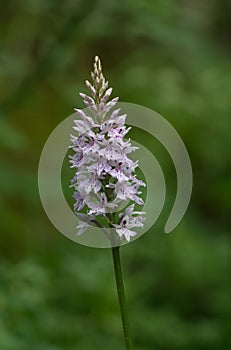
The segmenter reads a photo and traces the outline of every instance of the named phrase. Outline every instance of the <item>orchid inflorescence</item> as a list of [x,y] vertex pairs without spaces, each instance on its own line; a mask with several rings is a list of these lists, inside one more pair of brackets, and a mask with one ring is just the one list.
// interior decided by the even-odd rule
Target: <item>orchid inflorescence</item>
[[[112,88],[108,88],[108,84],[102,72],[102,65],[97,55],[94,62],[94,69],[91,74],[92,82],[86,81],[86,85],[90,92],[90,96],[80,93],[82,99],[86,106],[84,110],[78,109],[74,109],[80,119],[74,120],[75,126],[72,128],[77,131],[78,135],[71,135],[71,147],[74,153],[70,158],[71,168],[76,168],[75,174],[70,186],[74,187],[74,210],[81,220],[77,227],[79,236],[91,225],[102,227],[102,218],[107,221],[108,226],[114,229],[121,240],[123,236],[128,241],[137,234],[133,229],[136,227],[143,227],[144,216],[145,212],[135,211],[135,203],[138,205],[144,205],[143,201],[140,197],[139,186],[145,186],[145,183],[137,178],[135,170],[138,166],[138,161],[133,161],[127,155],[135,150],[139,147],[133,147],[129,139],[124,138],[131,128],[125,127],[126,114],[120,114],[121,109],[115,107],[119,99],[118,96],[109,101],[110,96],[112,92]],[[125,210],[121,212],[120,207],[128,202],[132,203]]]

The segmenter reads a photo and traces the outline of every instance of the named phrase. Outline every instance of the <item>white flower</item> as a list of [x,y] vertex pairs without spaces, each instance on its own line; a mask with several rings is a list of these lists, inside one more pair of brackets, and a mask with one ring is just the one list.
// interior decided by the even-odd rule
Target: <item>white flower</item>
[[78,225],[77,226],[78,231],[77,234],[78,236],[83,234],[87,229],[89,226],[90,225],[85,222],[81,221],[80,221]]
[[123,214],[120,214],[120,224],[113,224],[116,229],[116,231],[121,238],[124,235],[127,241],[130,241],[130,238],[135,236],[136,232],[132,230],[131,229],[135,227],[143,227],[143,224],[144,218],[142,215],[146,214],[143,212],[134,211],[134,204],[128,207]]
[[117,206],[115,203],[109,202],[105,193],[99,193],[101,194],[97,194],[94,199],[97,201],[93,201],[92,198],[90,198],[86,197],[86,203],[90,209],[88,212],[89,215],[93,214],[97,216],[98,215],[107,213],[108,209],[112,208],[112,209],[116,207]]
[[94,63],[94,69],[91,75],[92,79],[92,83],[87,80],[85,85],[89,88],[91,96],[81,93],[80,94],[85,104],[88,108],[84,110],[79,109],[75,109],[79,119],[75,120],[75,125],[73,128],[77,133],[77,135],[71,135],[71,147],[74,153],[70,158],[71,168],[75,168],[76,172],[72,180],[71,185],[75,191],[73,196],[75,200],[74,209],[77,213],[86,208],[88,214],[77,214],[82,220],[78,226],[78,235],[82,234],[91,224],[100,227],[97,217],[102,216],[110,222],[114,227],[119,237],[124,236],[127,241],[136,235],[133,227],[142,227],[144,219],[143,212],[134,211],[134,205],[130,205],[119,217],[119,222],[113,222],[111,214],[128,200],[143,206],[143,200],[138,196],[140,195],[139,186],[146,186],[143,182],[137,179],[134,173],[138,165],[138,161],[135,162],[128,158],[128,154],[136,150],[137,147],[132,146],[130,139],[124,139],[131,128],[127,128],[125,124],[126,118],[126,114],[120,115],[120,108],[114,108],[119,98],[115,98],[109,101],[110,96],[112,92],[112,88],[108,88],[108,83],[103,76],[101,62],[97,56]]

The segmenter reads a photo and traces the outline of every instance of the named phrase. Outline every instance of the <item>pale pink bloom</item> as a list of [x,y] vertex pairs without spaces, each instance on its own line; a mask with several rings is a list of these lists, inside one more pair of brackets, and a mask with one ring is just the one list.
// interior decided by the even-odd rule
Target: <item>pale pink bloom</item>
[[[97,56],[94,63],[94,69],[91,75],[92,79],[92,83],[87,80],[86,85],[89,90],[91,96],[81,93],[80,94],[87,108],[85,110],[75,109],[79,119],[75,119],[75,125],[73,128],[77,134],[71,136],[71,147],[74,153],[70,158],[71,168],[75,168],[76,172],[72,180],[71,185],[75,191],[73,196],[75,200],[74,209],[81,221],[78,226],[78,234],[82,234],[91,224],[100,227],[96,217],[102,216],[110,221],[110,225],[113,225],[119,237],[124,237],[128,241],[137,234],[132,228],[143,226],[144,216],[144,212],[134,211],[134,205],[130,205],[124,212],[120,214],[118,222],[111,222],[111,214],[128,200],[139,205],[143,205],[143,201],[140,197],[139,186],[146,186],[143,182],[137,179],[134,172],[138,165],[138,161],[132,161],[127,155],[137,149],[137,147],[132,146],[130,139],[124,139],[131,128],[127,128],[125,124],[126,120],[126,114],[120,114],[120,108],[115,108],[119,98],[117,97],[109,101],[113,88],[108,88],[108,83],[103,76],[101,62]],[[87,214],[78,214],[83,208],[87,208]]]

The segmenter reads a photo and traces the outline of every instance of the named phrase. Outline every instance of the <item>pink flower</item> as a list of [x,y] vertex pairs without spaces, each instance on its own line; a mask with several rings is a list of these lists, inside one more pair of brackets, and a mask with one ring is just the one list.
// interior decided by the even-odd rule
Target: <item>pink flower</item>
[[[86,86],[89,88],[91,96],[79,93],[87,107],[85,110],[75,109],[79,119],[75,120],[75,125],[73,128],[78,135],[71,135],[71,147],[74,153],[70,158],[71,168],[75,168],[76,172],[72,180],[71,185],[75,190],[73,197],[75,198],[74,210],[78,213],[83,209],[87,209],[87,214],[77,214],[80,217],[84,217],[84,222],[78,225],[78,234],[82,234],[93,221],[97,225],[97,217],[103,216],[110,224],[114,226],[119,237],[124,237],[128,241],[137,234],[132,229],[136,227],[142,227],[145,213],[134,210],[134,204],[130,205],[119,217],[119,222],[112,222],[112,213],[117,210],[128,200],[139,205],[143,205],[143,201],[140,197],[139,186],[146,186],[143,182],[137,179],[135,175],[135,170],[138,166],[138,161],[132,161],[127,155],[137,149],[137,147],[132,146],[130,139],[124,139],[131,128],[127,128],[125,124],[126,118],[126,114],[120,115],[120,109],[115,108],[119,98],[115,98],[109,101],[110,96],[112,92],[112,88],[108,88],[108,83],[103,76],[101,63],[98,57],[95,56],[94,69],[91,74],[92,82],[86,81]],[[92,218],[86,221],[86,217]]]

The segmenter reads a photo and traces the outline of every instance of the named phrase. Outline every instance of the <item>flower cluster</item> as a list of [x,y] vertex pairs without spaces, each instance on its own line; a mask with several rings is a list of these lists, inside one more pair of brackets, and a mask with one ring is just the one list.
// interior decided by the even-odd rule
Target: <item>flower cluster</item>
[[[96,226],[98,218],[102,217],[106,219],[110,227],[114,227],[120,239],[124,236],[127,241],[132,237],[136,235],[134,228],[143,226],[144,217],[143,216],[144,212],[134,211],[134,202],[141,206],[144,202],[139,196],[140,194],[139,187],[146,185],[140,180],[136,178],[135,171],[138,165],[138,161],[132,161],[128,156],[129,153],[134,151],[138,148],[131,145],[130,139],[125,139],[126,134],[131,130],[125,126],[126,114],[120,114],[120,108],[116,109],[118,98],[109,99],[112,92],[112,88],[108,88],[108,83],[103,76],[101,62],[96,55],[94,65],[94,69],[91,74],[92,82],[86,81],[87,88],[89,88],[91,96],[81,93],[80,94],[86,106],[84,110],[78,109],[74,109],[80,118],[74,121],[75,125],[73,129],[77,131],[77,136],[71,135],[71,147],[75,153],[70,158],[71,167],[77,169],[71,183],[75,190],[73,196],[75,200],[74,209],[78,214],[83,208],[87,214],[80,214],[79,216],[82,220],[77,227],[79,229],[78,234],[82,234],[92,223]],[[127,202],[132,201],[131,205],[115,219],[114,213],[119,211],[119,208]]]

